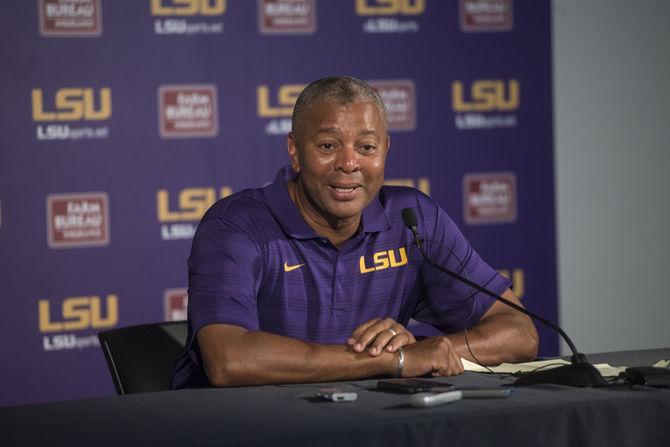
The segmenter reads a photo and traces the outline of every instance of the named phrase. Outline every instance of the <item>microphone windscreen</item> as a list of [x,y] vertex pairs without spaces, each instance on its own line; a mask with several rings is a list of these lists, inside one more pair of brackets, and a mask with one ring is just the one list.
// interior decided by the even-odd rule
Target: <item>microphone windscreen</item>
[[404,224],[408,229],[416,228],[417,226],[417,221],[416,216],[412,208],[408,207],[407,207],[403,209],[402,209],[401,213]]

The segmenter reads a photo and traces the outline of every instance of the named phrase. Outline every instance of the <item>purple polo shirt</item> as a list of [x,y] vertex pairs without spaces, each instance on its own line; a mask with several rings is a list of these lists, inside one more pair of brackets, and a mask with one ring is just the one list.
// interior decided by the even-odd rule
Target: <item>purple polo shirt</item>
[[505,291],[511,283],[486,264],[473,249],[450,218],[431,198],[412,188],[383,186],[378,195],[363,211],[360,230],[338,249],[313,231],[302,218],[288,193],[286,183],[296,175],[288,166],[280,170],[274,182],[261,189],[248,189],[218,201],[205,214],[195,234],[188,264],[189,270],[188,336],[186,353],[176,362],[171,381],[172,388],[208,386],[195,336],[204,325],[220,323],[239,326],[251,331],[263,331],[321,344],[343,344],[358,325],[377,317],[391,317],[405,326],[411,318],[432,325],[446,333],[454,333],[475,325],[494,301],[424,264],[413,242],[411,232],[402,224],[401,209],[412,206],[417,216],[419,234],[424,240],[427,254],[435,261],[498,293]]

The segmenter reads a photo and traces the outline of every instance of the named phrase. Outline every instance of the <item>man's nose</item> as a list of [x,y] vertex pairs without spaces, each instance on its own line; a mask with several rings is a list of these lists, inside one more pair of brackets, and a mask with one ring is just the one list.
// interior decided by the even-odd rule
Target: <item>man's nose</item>
[[337,153],[334,168],[336,171],[339,170],[348,173],[354,172],[360,169],[359,159],[359,155],[356,151],[353,145],[343,145]]

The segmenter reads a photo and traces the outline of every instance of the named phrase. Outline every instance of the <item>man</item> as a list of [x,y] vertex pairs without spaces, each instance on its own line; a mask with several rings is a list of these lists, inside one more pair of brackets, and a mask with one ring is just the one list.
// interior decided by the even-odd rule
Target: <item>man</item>
[[[402,225],[401,210],[411,206],[419,218],[418,226],[431,258],[520,304],[509,288],[511,283],[482,262],[448,216],[430,198],[411,188],[382,186],[389,141],[386,107],[375,91],[363,81],[347,77],[329,77],[310,83],[300,95],[294,108],[292,132],[287,136],[291,166],[280,170],[274,183],[261,189],[242,191],[216,203],[204,216],[195,235],[189,265],[188,352],[175,364],[172,387],[228,386],[349,380],[378,376],[448,376],[463,373],[462,357],[488,364],[532,359],[536,354],[538,335],[528,317],[459,283],[425,265],[412,243],[412,234]],[[418,341],[405,327],[411,318],[431,324],[450,334]]]

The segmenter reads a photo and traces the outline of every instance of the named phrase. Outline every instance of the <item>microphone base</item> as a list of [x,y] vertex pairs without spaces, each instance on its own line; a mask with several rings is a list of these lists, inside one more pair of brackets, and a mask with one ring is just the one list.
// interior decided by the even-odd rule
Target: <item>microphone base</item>
[[515,386],[525,386],[537,384],[555,384],[578,387],[592,387],[605,386],[606,383],[602,376],[596,368],[588,363],[577,363],[540,371],[524,374],[515,382]]

